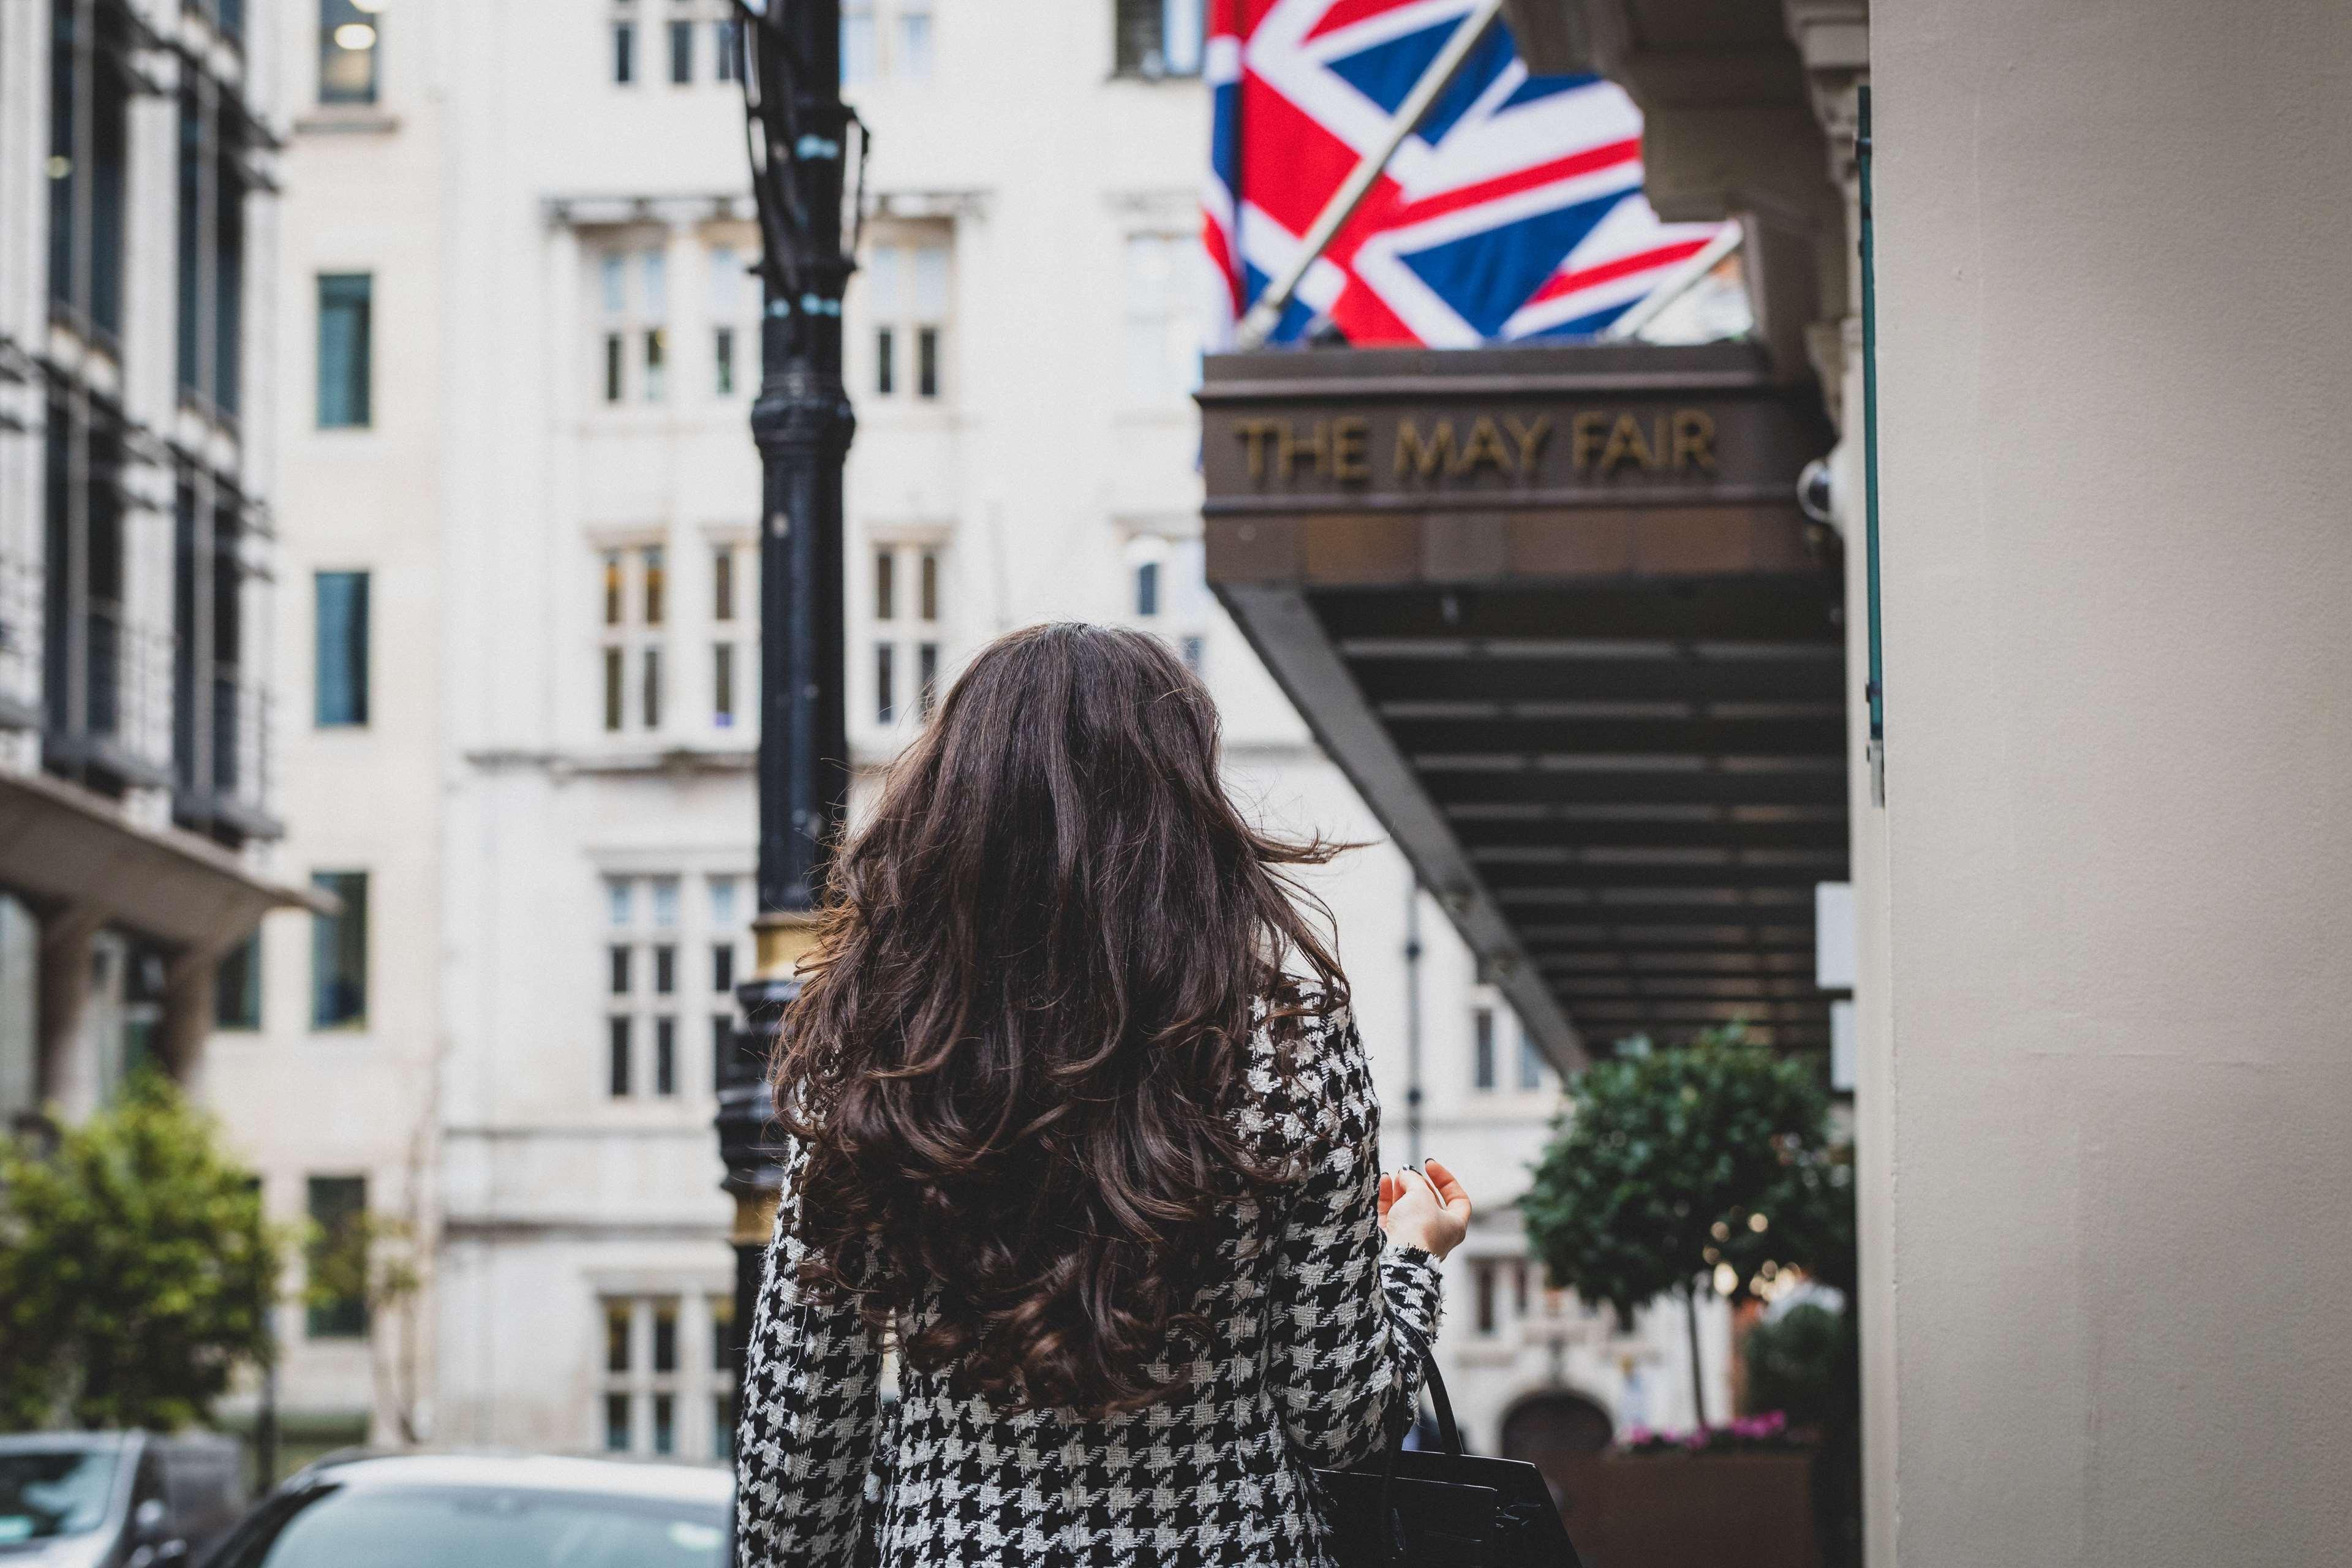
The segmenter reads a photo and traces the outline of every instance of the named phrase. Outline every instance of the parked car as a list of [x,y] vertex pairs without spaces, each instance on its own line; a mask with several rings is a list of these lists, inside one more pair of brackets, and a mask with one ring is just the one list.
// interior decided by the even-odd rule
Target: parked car
[[725,1568],[730,1558],[732,1478],[725,1469],[653,1461],[475,1453],[330,1456],[289,1479],[254,1509],[204,1568]]
[[56,1432],[0,1436],[0,1568],[170,1568],[199,1559],[235,1525],[245,1501],[239,1447],[233,1439],[211,1435],[161,1436],[148,1434]]

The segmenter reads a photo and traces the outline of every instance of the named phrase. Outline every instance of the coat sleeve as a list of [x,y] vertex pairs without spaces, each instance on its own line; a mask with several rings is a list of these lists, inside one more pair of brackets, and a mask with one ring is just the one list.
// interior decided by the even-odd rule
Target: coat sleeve
[[797,1234],[806,1150],[795,1140],[788,1152],[777,1220],[746,1351],[746,1374],[738,1437],[737,1563],[742,1568],[847,1568],[859,1560],[864,1504],[878,1427],[882,1349],[849,1300],[815,1299],[800,1288],[804,1248]]
[[1422,1248],[1388,1246],[1378,1222],[1379,1114],[1362,1045],[1350,1017],[1341,1012],[1308,1032],[1293,1080],[1307,1152],[1304,1178],[1292,1193],[1273,1286],[1270,1372],[1290,1443],[1311,1467],[1335,1468],[1352,1467],[1378,1450],[1394,1421],[1408,1418],[1418,1396],[1422,1370],[1418,1349],[1407,1328],[1427,1342],[1434,1337],[1441,1302],[1438,1261]]

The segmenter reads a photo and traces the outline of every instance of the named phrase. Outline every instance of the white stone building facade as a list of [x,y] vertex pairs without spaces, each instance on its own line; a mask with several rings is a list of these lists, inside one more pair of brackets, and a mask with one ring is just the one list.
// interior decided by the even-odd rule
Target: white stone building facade
[[[311,662],[322,574],[370,573],[371,701],[365,727],[310,725],[289,738],[295,861],[369,875],[368,1015],[359,1027],[314,1027],[297,919],[270,931],[271,1015],[238,1067],[278,1088],[267,1143],[287,1174],[366,1174],[370,1205],[413,1218],[431,1263],[425,1300],[397,1327],[428,1368],[428,1394],[394,1399],[359,1342],[309,1342],[287,1369],[288,1405],[373,1409],[374,1436],[394,1438],[404,1410],[436,1441],[720,1456],[730,1416],[718,1353],[732,1275],[712,1117],[714,1045],[751,959],[759,467],[746,425],[759,374],[754,246],[724,6],[707,0],[514,0],[495,7],[404,0],[365,13],[373,99],[320,103],[324,74],[290,85],[281,361],[289,375],[326,365],[320,332],[349,331],[351,277],[369,279],[370,422],[328,426],[310,400],[283,421],[291,599],[287,646]],[[1208,109],[1177,27],[1195,12],[1070,0],[1006,9],[966,0],[877,0],[846,7],[847,94],[875,132],[860,270],[847,300],[850,389],[859,419],[847,482],[851,732],[862,789],[920,724],[929,691],[998,632],[1049,617],[1122,622],[1160,630],[1198,667],[1224,710],[1234,788],[1274,826],[1370,842],[1381,833],[1202,584],[1192,378],[1207,286],[1195,236]],[[1559,1106],[1559,1090],[1430,900],[1407,960],[1409,873],[1377,842],[1321,873],[1388,1108],[1391,1161],[1409,1157],[1410,998],[1419,996],[1422,1151],[1455,1163],[1490,1215],[1453,1265],[1445,1355],[1472,1441],[1491,1449],[1514,1403],[1558,1386],[1627,1422],[1688,1422],[1681,1318],[1632,1338],[1540,1289],[1509,1206]],[[331,61],[342,0],[289,16],[289,58]],[[1706,1324],[1719,1415],[1727,1333]]]

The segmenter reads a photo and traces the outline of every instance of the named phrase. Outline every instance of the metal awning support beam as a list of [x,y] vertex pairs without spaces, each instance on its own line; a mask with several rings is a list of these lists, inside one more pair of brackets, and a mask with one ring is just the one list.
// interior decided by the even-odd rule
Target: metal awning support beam
[[1588,1058],[1583,1041],[1539,972],[1529,963],[1513,930],[1375,715],[1370,710],[1300,592],[1286,585],[1234,584],[1222,590],[1246,637],[1293,697],[1324,749],[1345,771],[1466,941],[1485,963],[1530,1034],[1563,1075],[1581,1069]]

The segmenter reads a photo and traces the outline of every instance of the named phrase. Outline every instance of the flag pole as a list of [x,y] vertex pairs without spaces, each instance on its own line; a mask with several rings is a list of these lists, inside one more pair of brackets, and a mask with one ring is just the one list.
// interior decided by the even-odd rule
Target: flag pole
[[1733,221],[1659,285],[1600,334],[1603,342],[1630,340],[1705,279],[1723,259],[1740,247],[1744,236],[1744,226]]
[[1289,262],[1247,312],[1236,331],[1236,347],[1245,351],[1263,347],[1311,266],[1359,206],[1393,155],[1448,86],[1502,10],[1503,0],[1479,0],[1416,82],[1372,151],[1366,153],[1316,218]]

